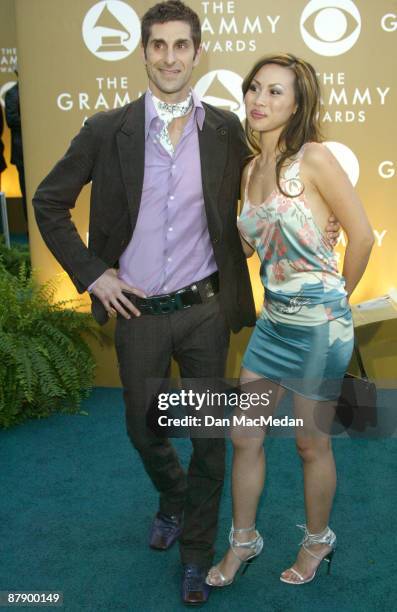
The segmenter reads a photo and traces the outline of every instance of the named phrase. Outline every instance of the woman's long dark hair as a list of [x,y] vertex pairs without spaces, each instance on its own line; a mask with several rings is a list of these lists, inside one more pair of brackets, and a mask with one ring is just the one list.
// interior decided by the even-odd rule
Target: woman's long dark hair
[[[290,54],[276,54],[265,56],[257,62],[243,81],[242,90],[245,97],[253,79],[259,70],[267,64],[274,64],[289,68],[295,74],[294,87],[297,110],[285,127],[280,135],[278,143],[279,154],[276,158],[276,176],[277,186],[284,195],[290,197],[290,195],[284,192],[280,184],[280,175],[284,162],[298,153],[303,144],[310,141],[321,142],[321,136],[319,122],[320,100],[321,96],[319,83],[313,66],[307,62]],[[259,141],[249,126],[248,120],[246,118],[245,127],[246,135],[249,143],[256,154],[261,153]]]

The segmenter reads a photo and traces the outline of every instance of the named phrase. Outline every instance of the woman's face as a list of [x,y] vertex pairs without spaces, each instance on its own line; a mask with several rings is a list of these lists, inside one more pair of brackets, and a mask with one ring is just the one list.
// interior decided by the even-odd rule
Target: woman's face
[[281,131],[288,122],[297,108],[295,100],[294,86],[295,76],[291,69],[275,64],[267,64],[260,68],[252,80],[244,99],[246,108],[246,114],[249,125],[255,131],[262,132]]

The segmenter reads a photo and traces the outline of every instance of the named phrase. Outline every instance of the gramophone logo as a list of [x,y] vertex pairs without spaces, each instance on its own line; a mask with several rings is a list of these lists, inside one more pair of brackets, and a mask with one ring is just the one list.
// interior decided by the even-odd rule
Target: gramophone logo
[[221,69],[212,71],[203,76],[196,84],[195,90],[200,99],[207,103],[217,107],[229,110],[235,113],[241,121],[245,118],[245,109],[243,101],[243,96],[241,87],[243,80],[239,74],[228,70]]
[[88,11],[84,19],[82,27],[82,32],[84,41],[88,49],[98,58],[107,61],[117,61],[123,59],[132,53],[136,48],[140,39],[140,22],[138,17],[132,7],[120,0],[106,0],[97,3]]

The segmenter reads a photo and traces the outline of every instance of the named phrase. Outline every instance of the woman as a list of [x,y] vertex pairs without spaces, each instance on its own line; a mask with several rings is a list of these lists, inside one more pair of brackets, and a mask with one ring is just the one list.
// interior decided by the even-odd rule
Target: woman
[[[244,251],[247,257],[257,252],[261,261],[261,280],[266,289],[266,300],[243,359],[240,383],[250,383],[252,389],[271,389],[278,401],[286,388],[294,390],[294,417],[303,419],[304,426],[296,429],[296,444],[303,466],[306,525],[301,526],[305,533],[301,548],[293,565],[280,575],[282,581],[294,585],[306,583],[313,579],[322,560],[331,561],[337,538],[328,525],[336,484],[335,465],[328,431],[334,415],[335,403],[353,349],[353,324],[348,300],[364,272],[373,243],[373,234],[363,208],[346,175],[334,157],[320,141],[318,122],[320,94],[316,73],[310,64],[289,54],[264,57],[255,65],[243,83],[247,122],[246,130],[249,141],[257,154],[245,168],[242,179],[243,208],[238,223]],[[241,426],[231,432],[234,451],[232,479],[233,523],[229,538],[230,547],[221,561],[208,572],[207,583],[213,586],[225,586],[231,583],[242,564],[255,558],[262,551],[263,539],[255,529],[257,505],[264,485],[265,463],[263,444],[265,432],[258,428],[251,437]],[[328,217],[332,213],[337,217],[348,238],[342,276],[338,273],[335,256],[324,232]]]

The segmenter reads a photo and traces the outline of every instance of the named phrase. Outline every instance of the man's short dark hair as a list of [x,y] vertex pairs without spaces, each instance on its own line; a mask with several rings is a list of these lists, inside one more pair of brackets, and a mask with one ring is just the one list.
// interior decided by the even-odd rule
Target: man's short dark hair
[[191,35],[196,53],[201,43],[201,25],[199,17],[196,12],[179,0],[167,0],[159,3],[149,9],[144,15],[141,22],[141,37],[144,50],[146,50],[151,31],[152,25],[158,23],[164,23],[172,21],[182,21],[188,23],[191,29]]

